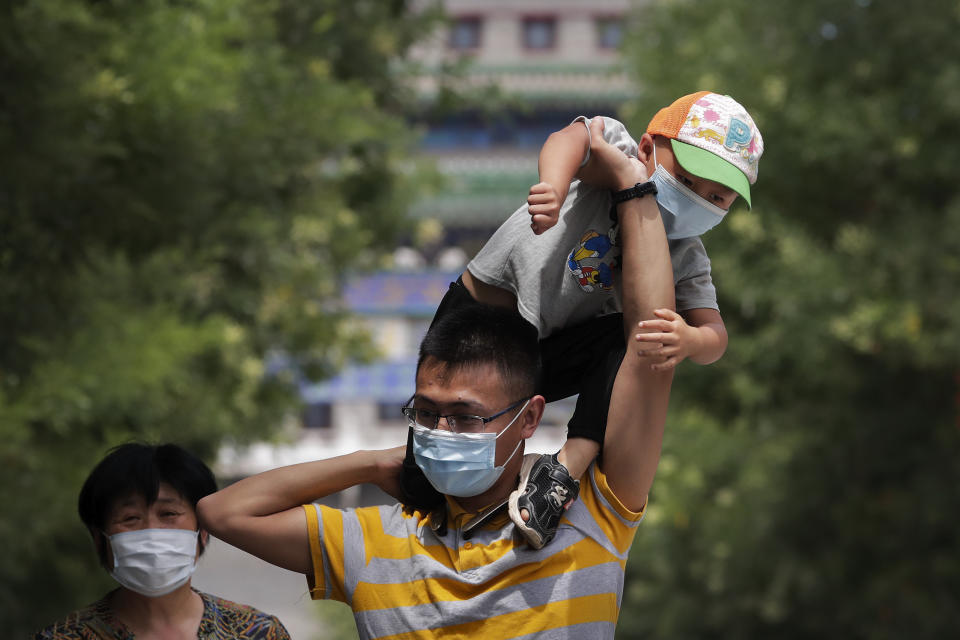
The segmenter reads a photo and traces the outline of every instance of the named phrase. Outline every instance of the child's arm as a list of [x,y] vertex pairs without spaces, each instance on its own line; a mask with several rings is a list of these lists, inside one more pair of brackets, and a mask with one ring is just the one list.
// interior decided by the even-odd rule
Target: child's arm
[[725,351],[728,340],[727,333],[721,316],[718,310],[707,308],[684,310],[680,315],[669,309],[658,309],[653,312],[657,319],[640,322],[637,327],[653,333],[639,333],[635,335],[635,341],[643,343],[658,343],[662,345],[659,349],[638,350],[638,356],[642,358],[665,357],[663,362],[650,365],[653,370],[663,370],[672,369],[687,357],[699,364],[710,364],[719,359]]
[[577,174],[590,145],[590,135],[583,121],[576,121],[564,128],[551,134],[543,145],[539,157],[539,175],[541,181],[530,188],[527,201],[531,218],[531,227],[535,234],[539,235],[556,224],[561,207],[567,195],[570,184]]

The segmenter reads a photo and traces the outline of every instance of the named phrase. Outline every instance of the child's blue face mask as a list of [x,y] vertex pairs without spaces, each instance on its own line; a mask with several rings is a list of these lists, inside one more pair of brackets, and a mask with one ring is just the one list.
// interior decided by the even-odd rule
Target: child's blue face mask
[[509,424],[498,433],[458,433],[416,425],[410,427],[413,431],[413,449],[416,462],[435,489],[444,494],[459,497],[469,497],[478,495],[488,490],[501,475],[506,465],[519,449],[523,440],[521,439],[503,465],[495,466],[496,447],[497,439],[513,425],[529,403],[529,399]]
[[656,149],[654,146],[654,161],[657,167],[650,179],[656,184],[658,191],[656,197],[668,240],[673,240],[702,235],[718,224],[727,212],[723,209],[708,202],[680,182],[656,161]]

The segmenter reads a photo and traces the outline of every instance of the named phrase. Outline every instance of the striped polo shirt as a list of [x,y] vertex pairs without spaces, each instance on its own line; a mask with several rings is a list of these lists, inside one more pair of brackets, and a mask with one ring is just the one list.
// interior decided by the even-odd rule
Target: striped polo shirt
[[361,639],[467,638],[612,639],[620,607],[627,554],[643,512],[630,512],[612,493],[603,474],[594,464],[587,474],[578,500],[566,511],[554,540],[538,551],[525,544],[506,514],[464,540],[460,530],[473,518],[448,497],[448,529],[442,537],[431,526],[431,515],[405,512],[400,504],[343,510],[313,504],[305,505],[314,575],[309,585],[313,599],[335,599],[351,605]]

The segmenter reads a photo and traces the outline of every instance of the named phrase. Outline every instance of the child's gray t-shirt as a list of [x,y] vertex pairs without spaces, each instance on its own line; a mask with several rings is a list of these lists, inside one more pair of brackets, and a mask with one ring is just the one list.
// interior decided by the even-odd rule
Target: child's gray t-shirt
[[[483,282],[511,291],[516,297],[521,315],[537,328],[541,338],[598,316],[622,311],[619,270],[620,248],[617,235],[618,227],[610,216],[611,200],[609,191],[573,180],[556,225],[539,236],[533,233],[527,204],[523,205],[507,219],[468,265],[470,273]],[[708,256],[699,236],[669,242],[675,285],[677,311],[699,308],[718,309]],[[622,123],[604,116],[604,140],[636,158],[638,147]],[[576,119],[582,121],[589,127],[590,120],[581,116]]]

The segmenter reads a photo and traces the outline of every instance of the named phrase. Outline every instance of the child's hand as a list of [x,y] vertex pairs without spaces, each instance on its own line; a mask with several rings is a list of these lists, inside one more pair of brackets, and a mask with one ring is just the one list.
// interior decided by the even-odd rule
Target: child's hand
[[651,369],[661,371],[672,369],[685,359],[697,353],[700,348],[700,337],[698,329],[687,324],[683,317],[669,309],[656,309],[653,314],[660,319],[641,321],[637,328],[653,332],[635,334],[635,340],[643,345],[636,351],[639,357],[662,361],[652,364]]
[[527,200],[529,213],[531,217],[531,228],[536,235],[540,235],[557,223],[561,206],[563,201],[555,188],[547,182],[541,182],[530,187]]

